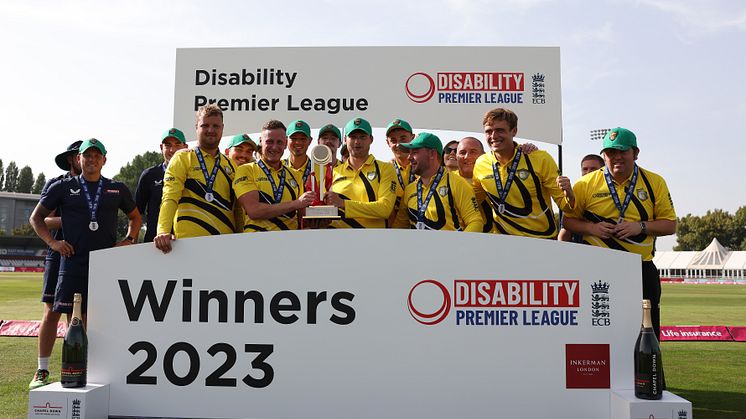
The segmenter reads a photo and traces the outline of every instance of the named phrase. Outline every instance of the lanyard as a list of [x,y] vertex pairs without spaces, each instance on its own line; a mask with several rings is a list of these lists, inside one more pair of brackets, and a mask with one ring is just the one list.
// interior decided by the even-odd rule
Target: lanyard
[[518,164],[522,155],[520,148],[517,148],[515,156],[509,168],[505,187],[503,187],[502,183],[496,162],[492,164],[492,167],[498,195],[498,212],[501,214],[505,212],[505,202],[516,172]]
[[212,192],[214,184],[220,163],[220,153],[218,153],[215,159],[215,163],[212,172],[208,175],[205,161],[201,151],[199,147],[195,147],[195,150],[200,167],[206,183],[205,187],[206,191],[205,198],[206,201],[211,202],[214,200],[214,196]]
[[430,201],[442,177],[444,171],[442,166],[440,166],[436,175],[431,185],[428,193],[426,197],[424,202],[422,201],[423,183],[421,178],[417,183],[417,193],[418,215],[418,226],[424,226],[425,216],[425,212]]
[[92,231],[96,231],[98,228],[97,217],[96,217],[99,204],[102,192],[103,180],[101,175],[99,179],[97,188],[94,199],[92,201],[91,199],[87,185],[87,183],[81,174],[79,177],[79,182],[83,190],[83,194],[86,200],[89,210],[90,218],[89,229]]
[[273,192],[274,198],[274,203],[280,203],[282,198],[285,185],[286,168],[282,165],[280,169],[279,182],[279,188],[275,183],[274,179],[269,169],[261,159],[256,162],[267,177],[270,183]]
[[[306,162],[304,173],[302,178],[303,182],[304,188],[311,171],[311,167],[312,165],[310,159],[311,158],[307,158],[307,164]],[[289,158],[285,160],[287,168],[292,168],[292,165]]]
[[607,167],[604,168],[604,176],[612,199],[620,214],[618,221],[620,224],[624,219],[624,215],[628,207],[637,182],[638,172],[638,168],[635,163],[633,170],[633,173],[627,188],[625,188],[626,195],[623,203],[621,203],[618,194],[614,185],[612,177]]
[[[406,186],[404,183],[403,176],[402,178],[401,170],[402,170],[398,164],[399,163],[394,162],[395,167],[398,180],[402,188],[405,188]],[[412,183],[414,181],[415,177],[414,173],[412,171],[410,167],[409,180],[410,181],[406,184]]]

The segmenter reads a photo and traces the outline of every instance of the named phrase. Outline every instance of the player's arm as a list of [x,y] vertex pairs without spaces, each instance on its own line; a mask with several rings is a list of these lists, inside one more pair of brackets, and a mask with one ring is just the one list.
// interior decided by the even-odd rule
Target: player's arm
[[53,250],[68,258],[74,254],[74,247],[64,240],[55,240],[45,222],[45,218],[51,214],[53,210],[47,207],[57,208],[61,202],[61,183],[58,182],[47,190],[44,193],[29,218],[29,222],[39,238],[40,238]]
[[575,195],[569,177],[558,175],[559,171],[557,166],[553,159],[548,153],[544,152],[542,157],[538,152],[535,154],[542,158],[542,164],[539,165],[539,174],[543,187],[550,192],[550,194],[560,210],[564,212],[571,211],[575,204]]
[[[330,198],[334,195],[338,200],[334,205],[344,209],[346,218],[372,218],[387,219],[393,210],[394,204],[396,200],[396,179],[395,170],[392,164],[387,163],[385,164],[380,164],[380,175],[381,177],[376,195],[377,199],[372,202],[366,202],[349,200],[345,201],[340,199],[333,193],[329,194]],[[337,205],[341,202],[341,206]]]
[[134,244],[137,240],[142,222],[141,216],[139,211],[129,189],[126,185],[121,184],[120,189],[120,201],[119,208],[128,216],[128,229],[126,235],[126,237],[115,245],[116,247],[121,246]]
[[240,196],[238,200],[244,210],[250,219],[257,220],[274,218],[287,213],[305,208],[309,206],[314,201],[315,193],[311,191],[305,192],[296,200],[274,204],[268,204],[260,201],[259,190],[252,190]]
[[[408,195],[403,195],[399,203],[399,206],[396,212],[396,216],[394,220],[391,224],[392,228],[403,229],[407,229],[411,228],[408,215],[408,201],[405,197]],[[406,194],[406,190],[404,189],[403,194]]]
[[147,169],[142,172],[140,176],[136,187],[135,196],[135,202],[140,214],[145,214],[146,209],[150,198],[150,193],[151,185],[146,178],[149,172]]
[[179,200],[182,196],[189,166],[189,162],[192,151],[185,151],[180,153],[175,153],[170,162],[164,175],[162,199],[157,226],[157,233],[153,241],[155,246],[166,254],[172,250],[171,241],[176,239],[172,233],[174,220]]
[[478,202],[470,185],[464,179],[459,176],[452,176],[451,179],[453,192],[453,196],[456,201],[456,207],[461,219],[465,224],[463,231],[470,232],[482,232],[484,221],[479,208]]
[[61,219],[56,213],[56,211],[52,211],[49,215],[46,216],[44,220],[45,224],[49,230],[58,230],[62,228],[62,224]]

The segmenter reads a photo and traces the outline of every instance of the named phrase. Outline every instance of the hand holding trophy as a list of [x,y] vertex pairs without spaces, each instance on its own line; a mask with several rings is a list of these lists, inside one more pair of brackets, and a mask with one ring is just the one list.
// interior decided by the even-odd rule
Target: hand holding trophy
[[324,201],[325,194],[330,190],[333,177],[332,161],[333,161],[331,149],[325,145],[317,145],[312,148],[311,153],[312,171],[306,183],[305,187],[306,191],[313,191],[316,195],[316,199],[310,206],[305,209],[305,214],[303,217],[303,228],[309,228],[314,229],[327,227],[332,220],[340,218],[337,207],[330,205],[326,205]]

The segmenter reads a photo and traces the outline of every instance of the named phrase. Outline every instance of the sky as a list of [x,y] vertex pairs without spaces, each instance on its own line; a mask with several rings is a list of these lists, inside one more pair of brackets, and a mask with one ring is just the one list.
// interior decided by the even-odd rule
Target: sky
[[[4,58],[0,70],[0,116],[4,128],[0,158],[6,166],[11,161],[52,177],[60,173],[53,158],[74,140],[96,137],[106,145],[109,157],[103,173],[109,178],[137,154],[157,150],[162,132],[173,122],[175,56],[176,48],[220,47],[345,46],[559,46],[561,53],[564,174],[575,180],[580,177],[579,162],[584,154],[600,152],[600,143],[589,140],[589,130],[624,126],[636,133],[641,151],[638,164],[666,178],[678,215],[702,215],[717,208],[732,212],[746,204],[746,189],[741,173],[746,164],[746,151],[739,133],[746,115],[746,53],[746,3],[741,0],[726,1],[648,0],[552,1],[548,0],[436,1],[212,1],[45,2],[4,0],[0,5],[0,36]],[[375,140],[371,152],[381,159],[391,158],[384,141]],[[658,250],[669,250],[676,243],[673,236],[658,239]],[[537,143],[541,147],[557,157],[556,145]],[[350,66],[383,64],[339,62]]]

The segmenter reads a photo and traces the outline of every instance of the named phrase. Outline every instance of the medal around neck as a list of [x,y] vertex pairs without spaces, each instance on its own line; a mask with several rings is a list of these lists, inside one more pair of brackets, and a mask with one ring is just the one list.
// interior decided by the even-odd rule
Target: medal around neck
[[98,223],[95,221],[91,221],[89,224],[89,229],[92,231],[97,231],[99,227]]

